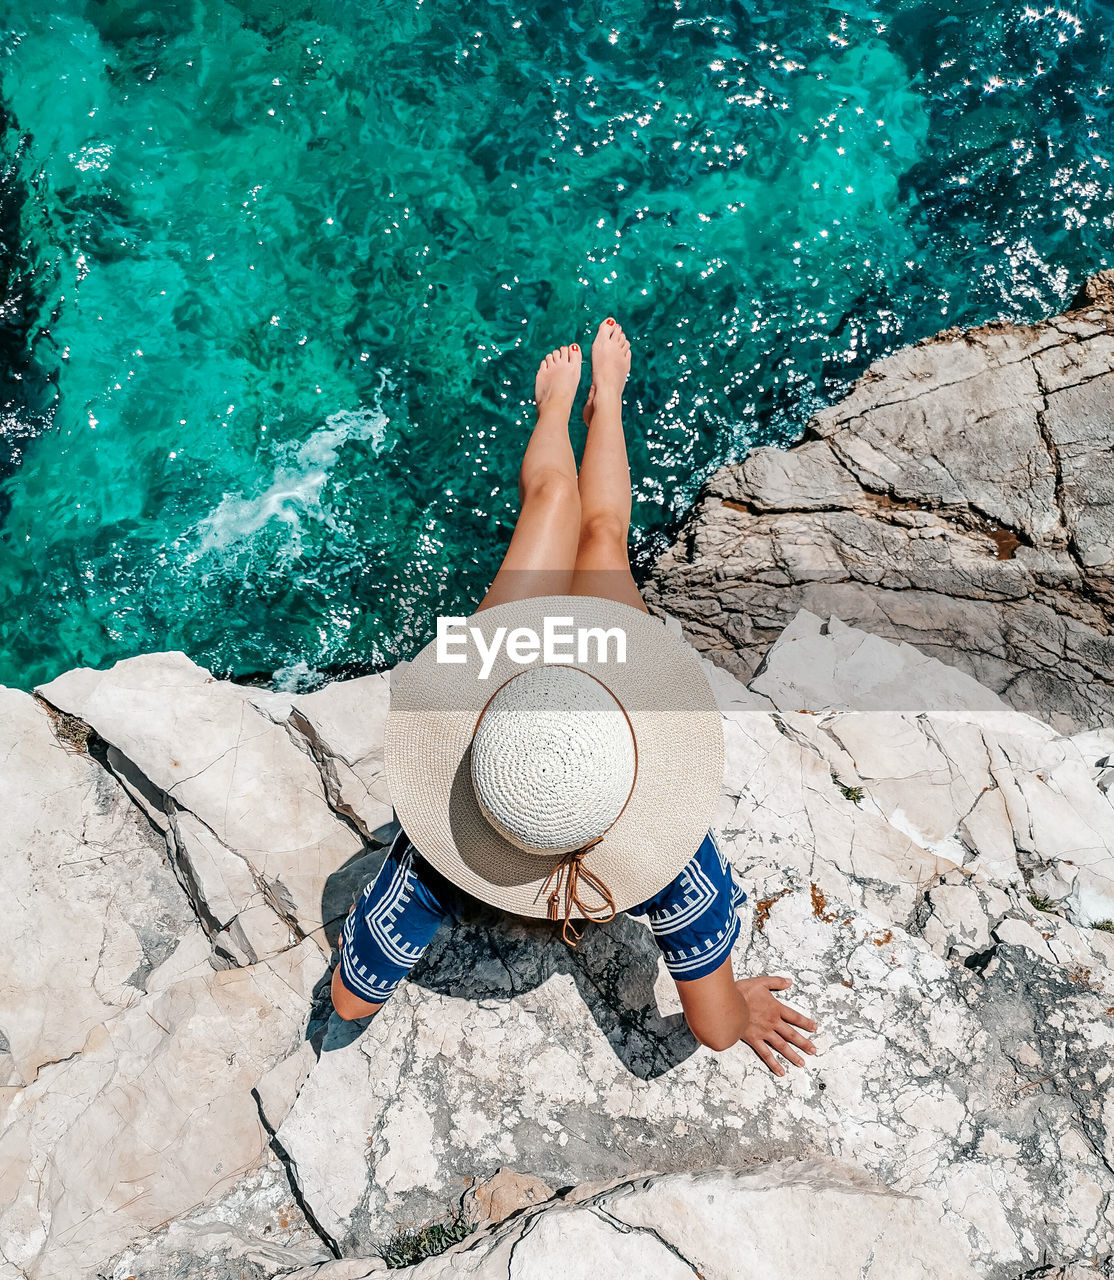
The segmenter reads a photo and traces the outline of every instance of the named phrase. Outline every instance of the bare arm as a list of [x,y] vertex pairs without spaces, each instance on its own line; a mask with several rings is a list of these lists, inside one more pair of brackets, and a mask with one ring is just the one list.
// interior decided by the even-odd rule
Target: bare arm
[[783,1076],[786,1072],[775,1054],[780,1054],[792,1064],[802,1066],[805,1060],[793,1049],[794,1045],[810,1054],[816,1054],[816,1048],[797,1028],[815,1032],[817,1023],[774,998],[773,990],[784,990],[793,984],[787,977],[765,975],[736,981],[729,957],[717,970],[702,978],[676,983],[687,1023],[698,1041],[713,1050],[722,1051],[741,1041],[749,1045],[775,1075]]

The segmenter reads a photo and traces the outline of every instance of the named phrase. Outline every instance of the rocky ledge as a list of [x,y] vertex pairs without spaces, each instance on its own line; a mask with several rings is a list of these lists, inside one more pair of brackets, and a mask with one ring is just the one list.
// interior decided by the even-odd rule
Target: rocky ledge
[[659,608],[681,619],[696,647],[745,679],[754,673],[773,640],[801,607],[916,646],[971,674],[1011,704],[1068,731],[1114,721],[1114,272],[1106,270],[1085,283],[1068,313],[1032,327],[998,323],[966,331],[950,330],[874,363],[843,400],[811,419],[801,443],[788,450],[757,448],[740,464],[723,467],[710,478],[672,549],[658,562],[645,593]]
[[[1050,451],[1033,452],[1024,491],[1011,417],[975,375],[945,377],[933,360],[987,361],[1000,329],[936,342],[892,357],[922,371],[919,400],[890,373],[866,377],[851,400],[888,385],[891,408],[859,413],[866,445],[842,429],[718,474],[656,588],[701,648],[723,719],[728,758],[716,826],[748,897],[735,971],[792,975],[789,1001],[818,1019],[818,1056],[776,1080],[744,1046],[715,1055],[693,1041],[646,925],[624,916],[570,951],[549,927],[482,911],[441,934],[409,980],[370,1023],[341,1023],[330,1010],[331,943],[354,894],[377,870],[395,826],[381,768],[390,672],[289,695],[218,681],[182,653],[144,654],[103,671],[74,669],[29,694],[0,688],[0,769],[7,797],[0,832],[0,890],[10,907],[0,960],[0,1280],[355,1279],[397,1267],[400,1277],[783,1280],[810,1274],[833,1280],[1010,1280],[1114,1274],[1114,736],[1104,705],[1100,515],[1069,502],[1067,437],[1049,370],[1057,359],[1094,360],[1078,395],[1098,385],[1108,306],[1095,287],[1086,308],[1028,333],[1026,353],[987,372],[989,387],[1042,370],[1040,433],[1059,441],[1059,478],[1042,516],[1035,497]],[[919,416],[884,442],[878,422],[922,410],[949,379],[976,399],[966,438],[987,454],[981,490]],[[1003,468],[991,471],[988,421],[999,424],[1001,457],[1015,460],[1008,522]],[[935,562],[942,582],[973,584],[967,596],[907,584]],[[1102,488],[1098,428],[1080,484]],[[1038,661],[1043,626],[1060,627],[1056,663]],[[723,604],[718,613],[711,542],[722,536]],[[898,475],[936,476],[938,504]],[[796,497],[776,511],[778,475]]]

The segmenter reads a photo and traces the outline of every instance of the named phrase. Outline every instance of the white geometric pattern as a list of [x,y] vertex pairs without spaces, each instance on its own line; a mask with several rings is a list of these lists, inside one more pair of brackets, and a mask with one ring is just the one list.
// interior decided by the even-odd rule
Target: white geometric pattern
[[[429,942],[417,944],[408,941],[398,926],[418,887],[418,879],[413,864],[415,850],[401,830],[390,847],[383,869],[393,860],[402,841],[406,844],[384,890],[371,911],[363,913],[363,921],[381,959],[397,971],[381,975],[374,972],[362,961],[353,958],[355,923],[360,910],[352,912],[345,923],[341,953],[342,978],[353,993],[371,1002],[382,1003],[394,992],[402,978],[424,954]],[[367,903],[379,884],[379,875],[364,889],[361,906]]]
[[660,908],[648,914],[653,933],[659,936],[668,935],[694,923],[714,904],[717,896],[716,886],[697,862],[693,861],[685,867],[673,883],[679,891],[667,908]]
[[371,1003],[384,1003],[398,986],[398,978],[382,979],[370,971],[365,964],[352,960],[353,932],[354,916],[350,916],[344,928],[344,943],[341,948],[340,963],[344,986],[357,996]]
[[[672,884],[669,904],[656,907],[646,914],[660,947],[667,970],[676,979],[687,980],[710,973],[728,956],[742,926],[737,911],[745,900],[745,895],[734,881],[729,864],[713,833],[709,830],[709,838],[716,853],[722,880],[731,885],[731,900],[725,914],[720,889],[700,864],[699,851]],[[701,934],[699,923],[706,913],[711,917],[706,927],[712,931]],[[687,945],[674,937],[680,933],[700,939]]]
[[678,950],[662,946],[663,957],[667,969],[674,978],[684,979],[696,971],[711,972],[729,953],[741,929],[741,921],[738,915],[733,913],[730,924],[705,941],[704,945]]
[[416,890],[416,879],[413,869],[413,846],[401,858],[384,894],[379,900],[373,910],[365,915],[365,921],[373,939],[391,963],[410,968],[420,959],[426,948],[409,943],[396,926],[398,920]]

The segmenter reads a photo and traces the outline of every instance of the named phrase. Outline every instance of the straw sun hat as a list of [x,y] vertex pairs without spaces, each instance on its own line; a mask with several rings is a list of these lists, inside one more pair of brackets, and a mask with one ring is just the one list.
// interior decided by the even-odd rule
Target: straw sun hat
[[[450,881],[480,900],[519,915],[562,920],[566,940],[576,942],[575,919],[606,920],[656,894],[680,872],[704,838],[720,793],[724,755],[721,718],[696,654],[654,617],[627,605],[596,597],[546,596],[492,607],[467,618],[466,627],[480,629],[484,650],[521,627],[542,638],[548,617],[566,635],[555,662],[512,660],[507,642],[500,645],[484,679],[480,647],[462,626],[451,649],[428,644],[395,680],[385,736],[385,778],[399,821],[421,855]],[[602,650],[592,639],[577,653],[575,637],[588,628],[620,629],[625,637],[625,661],[620,662],[617,640]]]

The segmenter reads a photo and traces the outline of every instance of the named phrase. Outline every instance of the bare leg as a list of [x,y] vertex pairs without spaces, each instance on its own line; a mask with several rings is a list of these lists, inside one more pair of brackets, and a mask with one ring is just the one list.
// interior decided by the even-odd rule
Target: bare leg
[[584,414],[589,429],[579,474],[580,528],[571,589],[573,594],[601,596],[647,611],[630,571],[627,547],[632,502],[630,475],[622,422],[622,394],[631,365],[630,344],[620,326],[610,318],[600,325],[592,347],[593,382]]
[[580,525],[580,502],[575,461],[568,433],[568,423],[580,378],[582,358],[579,347],[574,343],[551,352],[539,365],[535,386],[537,421],[522,460],[519,479],[520,513],[502,564],[479,609],[520,599],[570,593]]

